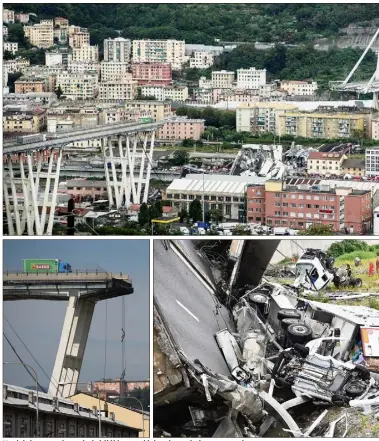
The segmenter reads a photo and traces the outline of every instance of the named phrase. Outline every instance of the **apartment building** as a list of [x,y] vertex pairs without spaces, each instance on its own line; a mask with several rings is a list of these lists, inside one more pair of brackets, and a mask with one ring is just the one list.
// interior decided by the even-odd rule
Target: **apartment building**
[[357,159],[348,159],[344,160],[341,166],[341,175],[350,175],[354,177],[360,177],[365,176],[365,160]]
[[190,66],[190,68],[206,69],[214,65],[214,56],[212,53],[205,51],[194,51],[192,55],[189,60]]
[[173,117],[166,120],[163,126],[158,131],[157,138],[167,140],[182,140],[186,139],[201,140],[201,135],[205,129],[205,120],[199,119],[189,119],[185,117]]
[[379,174],[379,147],[368,147],[365,151],[365,171],[367,176],[378,176]]
[[3,44],[3,54],[6,50],[14,55],[18,50],[18,44],[19,43],[15,42],[4,41]]
[[133,79],[137,80],[139,85],[154,85],[161,86],[170,85],[172,82],[172,69],[170,63],[132,63],[132,73]]
[[[370,231],[372,227],[372,199],[370,191],[362,190],[356,190],[342,186],[334,188],[322,185],[317,181],[309,183],[300,183],[301,180],[292,179],[284,182],[280,181],[266,181],[265,186],[255,187],[248,187],[246,192],[247,206],[247,217],[250,222],[261,222],[268,226],[277,227],[285,227],[303,230],[314,224],[331,225],[336,233],[347,228],[350,233],[361,234]],[[264,203],[262,197],[264,194]]]
[[183,65],[185,62],[185,43],[183,39],[182,41],[176,40],[133,40],[132,49],[133,62],[136,63],[146,62],[153,63],[157,62],[164,63],[170,63],[173,70],[181,70]]
[[280,88],[287,91],[289,95],[298,96],[310,96],[314,95],[318,87],[317,82],[311,81],[300,81],[282,80],[281,83]]
[[234,72],[230,71],[223,70],[219,71],[216,71],[212,72],[212,87],[215,88],[230,88],[233,86],[234,80]]
[[287,103],[275,102],[255,102],[251,103],[244,103],[237,106],[236,113],[236,131],[243,131],[253,133],[263,133],[267,132],[272,133],[276,133],[277,131],[280,116],[297,109],[296,105]]
[[279,116],[279,122],[276,133],[278,135],[288,135],[311,138],[333,139],[344,138],[348,138],[353,136],[355,130],[365,130],[365,114],[356,113],[320,113],[316,112],[312,113],[300,112],[288,112]]
[[237,69],[237,88],[246,89],[257,89],[261,86],[266,84],[266,69],[256,69],[255,67],[251,67],[248,69]]
[[130,63],[131,53],[131,40],[119,37],[114,39],[104,39],[104,61],[110,62]]
[[60,17],[56,17],[54,20],[54,38],[56,38],[57,39],[59,43],[67,43],[68,39],[69,27],[69,22],[67,19]]
[[141,94],[146,97],[147,96],[154,96],[158,100],[162,101],[166,100],[179,101],[184,101],[188,99],[188,88],[184,86],[154,86],[149,85],[141,87]]
[[12,10],[4,8],[3,11],[3,23],[15,23],[15,14],[14,10]]
[[111,81],[103,82],[103,81],[99,83],[99,89],[98,100],[110,101],[133,100],[136,98],[138,93],[137,86],[137,82],[134,80],[125,80],[120,81]]
[[134,101],[129,101],[125,102],[125,110],[137,110],[140,112],[145,112],[151,116],[154,122],[163,120],[171,116],[172,116],[171,104],[167,102],[153,101],[141,101],[138,100]]
[[49,81],[48,77],[41,78],[35,77],[22,77],[14,82],[15,88],[15,94],[22,94],[32,92],[50,92],[49,87]]
[[93,46],[89,45],[82,45],[79,47],[73,47],[70,55],[69,56],[69,61],[78,62],[98,62],[99,58],[99,53],[97,44]]
[[81,74],[76,74],[65,71],[57,75],[57,87],[60,86],[65,96],[70,99],[75,99],[82,100],[95,98],[97,96],[98,86],[98,78],[96,74],[89,73]]
[[83,28],[79,26],[70,25],[68,29],[68,37],[69,47],[74,48],[79,48],[83,46],[87,46],[90,45],[90,35],[87,28]]
[[16,13],[15,16],[15,21],[21,23],[25,24],[29,22],[30,16],[30,14],[28,13]]
[[379,118],[372,118],[371,121],[371,138],[374,140],[379,140]]
[[47,110],[39,107],[31,107],[28,105],[5,105],[3,113],[3,133],[10,133],[19,134],[37,133],[43,130],[46,126],[46,116]]
[[53,20],[40,20],[42,21],[38,24],[28,26],[24,26],[24,32],[26,37],[28,38],[31,45],[41,48],[48,48],[54,45],[54,27]]
[[3,26],[3,36],[5,40],[8,36],[8,27],[4,25]]
[[86,73],[94,73],[98,76],[100,72],[100,63],[91,61],[71,61],[68,63],[67,70],[68,72],[73,73],[83,74]]
[[340,176],[342,173],[342,164],[348,157],[343,153],[334,153],[313,151],[309,155],[307,161],[307,170],[309,174],[315,174],[323,176],[326,175],[335,175]]
[[115,81],[121,79],[131,79],[132,75],[129,71],[129,66],[130,66],[128,62],[118,61],[101,61],[101,81]]
[[8,60],[4,60],[3,63],[3,70],[10,74],[10,73],[23,72],[26,67],[30,66],[30,62],[29,59],[19,58],[15,58],[17,59]]

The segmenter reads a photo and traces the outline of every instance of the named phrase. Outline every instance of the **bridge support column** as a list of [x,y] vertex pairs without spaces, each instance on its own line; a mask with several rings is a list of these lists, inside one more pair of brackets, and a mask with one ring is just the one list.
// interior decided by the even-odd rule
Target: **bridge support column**
[[[149,189],[149,184],[153,155],[155,135],[155,131],[144,130],[146,131],[131,134],[125,133],[125,144],[123,141],[123,135],[119,135],[117,139],[117,147],[112,146],[110,139],[102,142],[102,147],[109,202],[110,207],[114,205],[119,209],[124,203],[127,207],[130,203],[139,204],[142,202],[147,202]],[[144,186],[143,197],[141,192]],[[120,166],[121,170],[115,167]],[[129,177],[126,175],[129,171]]]
[[[15,166],[12,162],[13,158],[9,155],[5,156],[3,185],[4,199],[6,210],[8,230],[9,235],[21,235],[25,233],[25,227],[28,235],[52,235],[54,216],[56,204],[60,170],[62,155],[62,149],[57,150],[51,149],[49,157],[48,173],[41,173],[43,158],[43,154],[47,150],[43,150],[32,152],[28,152],[24,158],[21,154],[17,154],[17,161],[19,165],[20,177],[15,177]],[[43,194],[43,201],[39,200],[38,196],[40,192],[40,180],[45,178],[46,182]],[[47,207],[50,207],[50,211],[47,215]],[[22,188],[22,194],[17,190]],[[50,187],[53,180],[53,188]],[[51,194],[51,202],[48,201]]]
[[58,396],[69,397],[75,393],[79,376],[94,310],[96,302],[89,300],[82,300],[76,295],[70,295],[58,350],[50,384],[48,393],[53,396]]

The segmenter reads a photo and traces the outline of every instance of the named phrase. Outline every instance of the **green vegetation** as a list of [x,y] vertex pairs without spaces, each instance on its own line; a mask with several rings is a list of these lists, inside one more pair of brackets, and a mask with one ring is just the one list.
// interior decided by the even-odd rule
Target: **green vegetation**
[[342,259],[348,260],[357,256],[361,258],[369,258],[376,257],[379,253],[379,245],[374,245],[370,246],[367,242],[360,240],[350,239],[346,239],[341,241],[333,243],[327,251],[328,254],[336,258],[340,257]]
[[236,115],[235,111],[224,110],[220,110],[209,107],[204,108],[188,107],[179,107],[176,111],[177,116],[187,116],[188,118],[201,119],[205,119],[205,125],[214,127],[219,128],[223,128],[236,129]]
[[312,236],[317,235],[326,236],[335,235],[334,230],[331,226],[327,225],[317,224],[315,224],[304,230],[299,231],[298,235]]
[[17,11],[34,12],[41,18],[50,18],[56,16],[68,18],[71,23],[90,28],[92,44],[100,43],[103,38],[116,36],[115,29],[121,30],[124,37],[135,39],[146,38],[169,38],[184,39],[189,43],[214,44],[216,39],[251,42],[258,41],[273,42],[302,43],[322,36],[326,37],[337,36],[339,28],[355,22],[368,21],[379,16],[379,4],[269,4],[201,4],[197,3],[181,4],[115,4],[111,3],[95,4],[72,4],[59,3],[55,4],[17,3],[3,5]]
[[197,199],[196,199],[192,201],[191,202],[189,206],[189,216],[192,220],[194,223],[202,220],[202,216],[203,214],[201,202]]

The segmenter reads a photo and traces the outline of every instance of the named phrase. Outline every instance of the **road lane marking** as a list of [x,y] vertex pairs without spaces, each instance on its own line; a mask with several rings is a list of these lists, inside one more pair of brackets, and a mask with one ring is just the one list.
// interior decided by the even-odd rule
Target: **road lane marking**
[[199,319],[190,311],[180,302],[176,299],[176,301],[179,305],[180,306],[190,315],[198,322],[199,322]]

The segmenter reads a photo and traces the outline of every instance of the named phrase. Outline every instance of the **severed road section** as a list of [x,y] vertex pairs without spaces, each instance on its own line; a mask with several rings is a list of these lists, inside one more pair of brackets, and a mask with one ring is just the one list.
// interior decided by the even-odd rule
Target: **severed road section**
[[[212,290],[205,286],[201,280],[201,275],[194,273],[190,266],[182,260],[171,246],[166,250],[161,241],[156,240],[154,244],[154,301],[158,308],[162,318],[177,348],[182,350],[189,360],[199,359],[206,366],[216,372],[226,375],[231,375],[223,356],[216,342],[214,335],[220,330],[227,328],[233,332],[234,328],[227,309],[221,305],[214,296]],[[190,241],[186,241],[186,246],[193,246]]]

